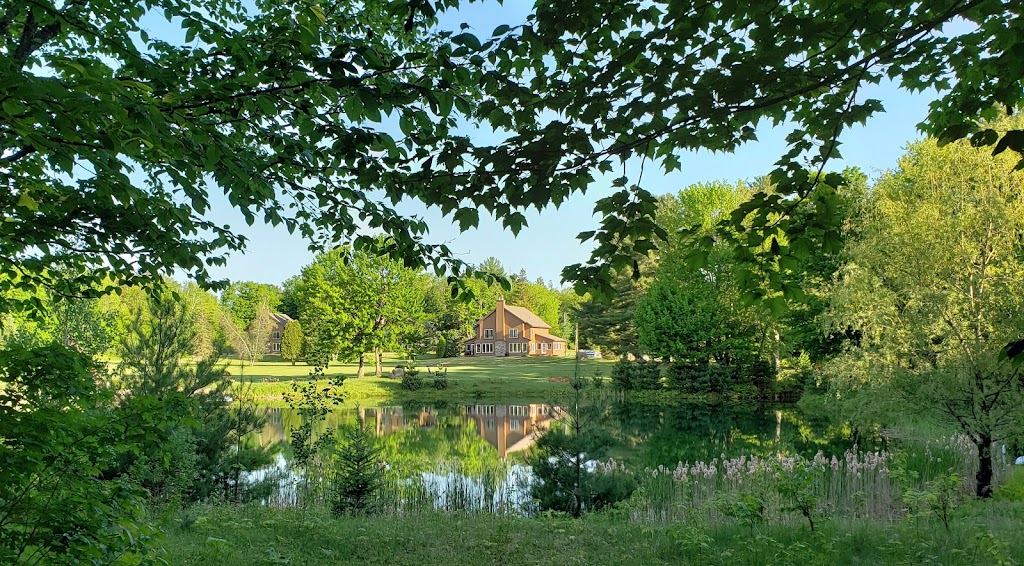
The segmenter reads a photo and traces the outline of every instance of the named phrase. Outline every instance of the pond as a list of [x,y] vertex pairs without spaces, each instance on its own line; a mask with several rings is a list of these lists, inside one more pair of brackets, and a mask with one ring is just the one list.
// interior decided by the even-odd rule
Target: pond
[[[392,481],[390,488],[404,504],[417,497],[435,508],[519,509],[529,500],[529,485],[533,480],[525,459],[539,436],[552,427],[565,426],[566,407],[541,403],[513,402],[501,404],[412,404],[341,409],[331,412],[315,433],[334,436],[341,427],[355,425],[361,420],[376,436]],[[797,455],[812,459],[819,451],[827,458],[841,456],[859,441],[862,449],[874,449],[873,441],[860,438],[847,426],[809,417],[792,405],[686,403],[673,405],[651,405],[622,402],[620,398],[603,405],[602,425],[612,439],[606,455],[635,469],[668,467],[741,457],[777,458]],[[291,468],[292,454],[287,442],[302,420],[293,408],[267,408],[268,423],[261,433],[249,440],[265,445],[284,443],[274,468],[251,475],[250,479],[278,477],[279,487],[271,502],[280,505],[296,504],[303,476]]]

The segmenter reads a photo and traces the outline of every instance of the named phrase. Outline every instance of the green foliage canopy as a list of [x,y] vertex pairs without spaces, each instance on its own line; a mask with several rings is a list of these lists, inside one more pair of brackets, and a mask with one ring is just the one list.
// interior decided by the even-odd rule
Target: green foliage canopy
[[[209,267],[223,264],[225,252],[244,248],[244,237],[208,219],[212,193],[222,192],[250,225],[259,220],[287,228],[324,247],[353,238],[359,225],[391,234],[389,252],[415,265],[462,271],[463,263],[451,258],[446,247],[423,245],[424,221],[400,216],[387,203],[410,197],[457,215],[462,226],[476,225],[476,206],[489,208],[515,231],[525,222],[517,208],[547,199],[508,196],[493,178],[478,178],[466,172],[477,155],[468,138],[452,135],[458,117],[473,119],[476,86],[486,78],[481,54],[488,46],[469,34],[426,34],[418,31],[435,20],[432,3],[344,1],[330,6],[207,0],[189,5],[169,0],[25,3],[7,0],[0,2],[0,194],[0,288],[48,286],[63,296],[109,292],[117,283],[156,282],[178,269],[205,286],[223,285],[210,276]],[[167,35],[154,35],[144,24],[147,18],[165,18]],[[400,134],[383,125],[390,119],[399,122]],[[55,281],[53,269],[65,269],[68,275]],[[27,305],[5,301],[7,308]],[[363,246],[376,240],[357,239]]]
[[285,324],[281,341],[281,356],[285,359],[291,361],[294,366],[295,361],[301,359],[303,352],[304,336],[300,321],[295,320],[290,320]]
[[[883,111],[880,101],[861,96],[862,87],[890,79],[909,91],[932,87],[941,93],[921,127],[944,142],[965,137],[999,150],[1024,150],[1024,133],[979,125],[978,119],[994,117],[996,105],[1015,109],[1021,101],[1021,17],[1010,0],[753,3],[729,0],[712,5],[681,0],[540,1],[524,26],[501,25],[489,35],[428,31],[437,13],[459,2],[345,1],[323,6],[205,0],[195,7],[166,0],[26,3],[0,2],[0,168],[3,172],[0,286],[50,285],[60,296],[103,292],[120,279],[153,281],[179,268],[204,285],[217,285],[207,270],[246,242],[231,229],[208,220],[212,193],[221,191],[247,221],[283,225],[323,247],[354,239],[362,247],[380,240],[355,236],[360,221],[391,236],[385,251],[414,265],[456,274],[471,270],[444,246],[424,244],[425,222],[396,213],[393,203],[414,199],[452,216],[462,229],[478,225],[482,209],[515,233],[525,225],[524,208],[559,205],[629,159],[652,160],[669,172],[681,168],[682,150],[730,151],[756,139],[756,126],[766,121],[793,124],[789,147],[772,176],[776,193],[757,192],[729,222],[736,227],[753,214],[752,229],[737,235],[733,245],[755,251],[741,261],[766,261],[780,255],[803,259],[813,248],[838,237],[832,189],[846,180],[818,175],[837,156],[842,131]],[[589,263],[567,267],[562,276],[609,294],[616,270],[631,269],[668,234],[654,223],[655,200],[638,179],[614,179],[617,192],[598,201],[600,227],[579,237],[597,243]],[[455,130],[460,120],[509,134],[494,147],[478,146]],[[147,17],[164,17],[181,37],[152,35],[142,24]],[[792,216],[794,202],[814,202],[805,214]],[[51,278],[57,266],[71,271],[62,281]]]
[[[921,128],[945,142],[971,135],[971,141],[1024,151],[1024,132],[978,125],[979,119],[995,117],[997,105],[1016,109],[1024,96],[1019,54],[1024,45],[1017,2],[990,0],[940,0],[932,2],[801,1],[764,3],[730,0],[711,4],[686,0],[601,0],[594,2],[543,0],[527,23],[497,43],[493,52],[499,72],[517,78],[516,88],[500,84],[489,88],[496,100],[482,102],[478,112],[503,116],[519,133],[507,145],[525,150],[538,140],[560,150],[535,160],[556,188],[581,189],[598,173],[613,174],[626,160],[650,161],[670,172],[682,168],[682,152],[696,150],[731,151],[756,139],[756,128],[766,122],[791,125],[787,149],[771,176],[774,192],[758,191],[724,223],[734,228],[749,227],[733,237],[740,261],[771,264],[780,254],[801,261],[813,250],[839,238],[841,229],[833,214],[836,201],[833,189],[846,182],[841,175],[821,176],[830,160],[841,157],[839,137],[845,130],[883,112],[882,102],[863,95],[863,87],[889,80],[910,91],[934,88],[940,93]],[[563,270],[565,279],[592,281],[599,290],[611,291],[614,269],[626,268],[650,251],[654,200],[642,187],[644,180],[623,175],[612,182],[619,192],[599,201],[595,209],[603,218],[600,230],[580,233],[580,239],[597,243],[591,261]],[[800,215],[790,215],[800,202],[814,203]],[[773,289],[782,291],[781,281],[771,281]]]
[[[835,386],[842,389],[892,385],[909,400],[956,423],[979,449],[978,496],[990,495],[992,478],[991,441],[1006,437],[1011,426],[1020,419],[1024,396],[1020,380],[1021,369],[999,356],[1004,344],[1024,333],[1024,261],[1019,247],[1024,235],[1024,174],[1012,170],[1016,160],[1006,155],[992,156],[990,147],[975,148],[964,141],[941,146],[935,139],[913,144],[897,170],[883,178],[872,191],[864,219],[832,297],[831,317],[839,329],[851,327],[860,332],[860,346],[841,358],[833,375]],[[1020,127],[1020,119],[998,123],[996,127]]]
[[220,302],[223,308],[228,311],[237,325],[244,328],[254,322],[261,307],[264,306],[272,312],[276,312],[281,303],[282,297],[282,290],[275,285],[265,284],[249,281],[231,282],[221,293]]
[[339,248],[316,258],[312,264],[304,268],[296,292],[300,309],[300,317],[307,340],[308,354],[315,359],[337,354],[345,358],[352,358],[377,349],[403,348],[407,346],[407,337],[417,332],[422,324],[423,310],[423,288],[416,283],[416,272],[385,256],[374,256],[361,251]]

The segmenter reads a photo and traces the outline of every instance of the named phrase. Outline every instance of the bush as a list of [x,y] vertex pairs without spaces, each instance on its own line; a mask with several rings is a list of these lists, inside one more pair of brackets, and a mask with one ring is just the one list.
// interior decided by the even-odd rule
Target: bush
[[[156,439],[140,438],[132,454],[122,457],[112,475],[134,474],[157,500],[170,500],[184,495],[193,500],[202,500],[217,494],[237,500],[245,495],[240,479],[242,471],[259,469],[271,463],[272,452],[277,448],[238,443],[237,439],[263,428],[266,419],[261,409],[247,401],[230,408],[225,401],[232,384],[216,355],[189,364],[183,363],[190,355],[194,339],[190,315],[182,303],[169,295],[151,299],[136,311],[119,349],[122,386],[130,392],[122,401],[123,408],[138,405],[141,410],[160,411],[166,438]],[[234,395],[240,399],[247,398],[246,391],[235,388]]]
[[377,494],[383,483],[383,471],[380,465],[381,449],[377,446],[372,432],[366,428],[365,423],[361,422],[357,426],[343,427],[341,435],[340,447],[333,462],[334,468],[330,477],[332,498],[331,505],[333,513],[337,515],[371,512]]
[[136,449],[136,444],[144,440],[160,442],[166,438],[160,417],[164,413],[160,402],[116,404],[111,391],[99,389],[95,384],[102,370],[87,356],[56,344],[32,348],[16,346],[0,352],[0,433],[0,539],[0,564],[108,564],[117,562],[122,555],[133,555],[145,562],[151,557],[147,547],[156,530],[148,524],[143,491],[129,475],[110,474],[110,469]]
[[588,458],[600,455],[602,442],[596,439],[593,432],[580,435],[569,434],[563,428],[553,428],[538,439],[538,450],[530,462],[536,481],[531,486],[531,496],[536,499],[541,510],[564,512],[575,516],[611,507],[616,503],[629,499],[638,486],[635,476],[622,466],[613,462],[603,465]]
[[449,385],[447,374],[447,368],[443,368],[439,363],[438,368],[434,373],[434,377],[433,382],[434,388],[440,390],[447,389]]
[[660,367],[658,363],[652,361],[638,360],[633,361],[621,360],[613,368],[611,374],[612,381],[622,390],[656,390],[662,388]]
[[401,382],[402,388],[412,391],[421,389],[424,385],[424,381],[422,377],[420,377],[420,370],[416,369],[412,363],[409,363],[404,372]]
[[709,363],[683,363],[670,366],[668,374],[668,380],[671,387],[684,393],[697,394],[705,394],[709,393],[722,394],[729,390],[737,381],[737,372],[735,367]]
[[759,391],[764,391],[771,387],[776,377],[776,371],[774,366],[771,362],[761,359],[756,359],[745,368],[745,376],[747,381],[757,387]]

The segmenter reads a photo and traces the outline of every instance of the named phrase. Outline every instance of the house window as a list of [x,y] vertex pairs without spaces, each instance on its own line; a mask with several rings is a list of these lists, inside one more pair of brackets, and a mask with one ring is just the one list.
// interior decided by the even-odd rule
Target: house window
[[477,344],[478,348],[477,353],[493,353],[493,343],[483,343],[481,344]]
[[509,353],[526,353],[526,343],[521,343],[515,342],[517,343],[509,343]]
[[510,328],[509,331],[509,338],[518,338],[519,336],[519,329],[517,328]]
[[492,339],[494,336],[494,329],[493,329],[487,328],[489,329],[484,329],[484,338],[487,339]]
[[534,343],[530,343],[529,348],[530,352],[535,352],[536,350],[536,344]]
[[273,342],[271,350],[274,352],[280,352],[281,350],[281,344],[278,342]]
[[273,331],[272,334],[272,339],[274,339],[276,340],[281,338],[281,332],[279,331]]

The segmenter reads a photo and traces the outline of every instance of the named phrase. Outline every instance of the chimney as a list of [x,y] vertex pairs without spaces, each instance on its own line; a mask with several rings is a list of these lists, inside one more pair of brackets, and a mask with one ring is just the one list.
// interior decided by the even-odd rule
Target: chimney
[[505,319],[505,301],[503,296],[499,296],[496,304],[495,335],[495,340],[505,340],[506,336]]

